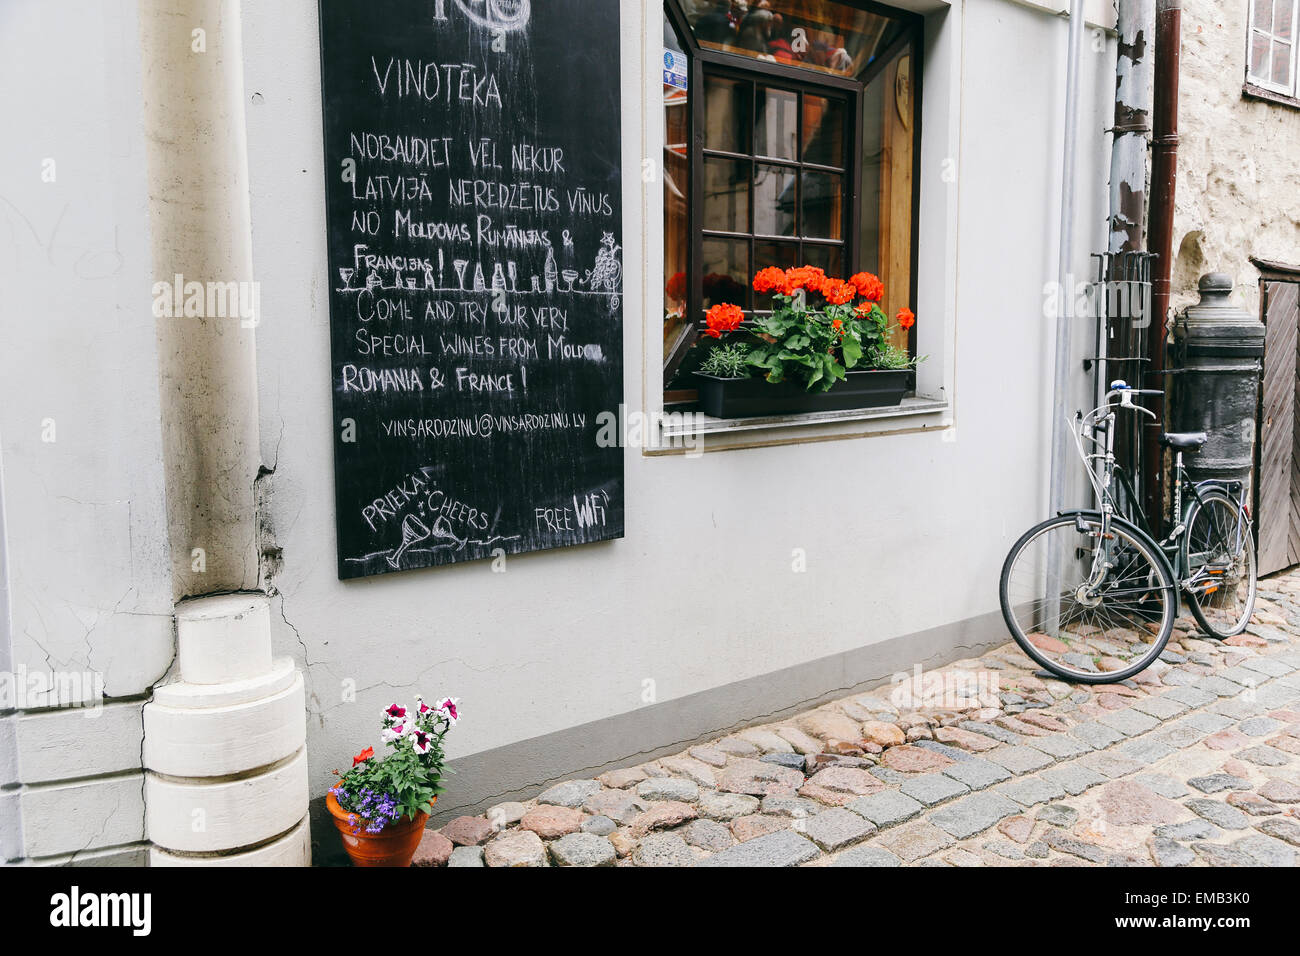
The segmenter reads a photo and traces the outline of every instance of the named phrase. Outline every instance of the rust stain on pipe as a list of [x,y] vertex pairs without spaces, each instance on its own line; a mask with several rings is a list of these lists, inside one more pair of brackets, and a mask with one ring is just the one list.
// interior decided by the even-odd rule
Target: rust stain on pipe
[[[1167,317],[1171,296],[1172,257],[1177,174],[1182,0],[1159,0],[1157,5],[1156,76],[1153,125],[1150,249],[1156,256],[1152,289],[1152,325],[1150,337],[1150,370],[1154,380],[1168,387],[1160,373],[1165,369],[1165,342],[1167,334]],[[1157,532],[1162,522],[1164,497],[1162,455],[1158,442],[1158,429],[1153,427],[1145,432],[1143,464],[1146,509]]]

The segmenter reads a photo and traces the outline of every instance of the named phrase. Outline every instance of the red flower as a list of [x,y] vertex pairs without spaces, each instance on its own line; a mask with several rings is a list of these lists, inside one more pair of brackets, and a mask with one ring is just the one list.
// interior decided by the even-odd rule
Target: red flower
[[719,304],[712,307],[706,314],[706,322],[707,328],[704,334],[716,338],[721,338],[723,333],[735,331],[741,324],[744,318],[743,310],[739,306],[732,304]]
[[842,305],[852,301],[856,295],[856,287],[849,283],[838,279],[826,279],[821,283],[820,291],[829,304],[836,305]]
[[856,309],[856,312],[858,316],[864,319],[870,317],[877,307],[877,303],[872,302],[860,304]]
[[901,328],[905,330],[912,328],[915,324],[916,318],[913,312],[909,309],[903,307],[897,314],[896,318]]
[[878,277],[871,273],[863,272],[851,277],[848,281],[856,288],[859,295],[872,302],[877,302],[881,300],[884,294],[884,285]]
[[370,747],[353,757],[353,766],[363,763],[374,757],[374,751],[373,747]]
[[686,276],[684,272],[678,272],[669,279],[665,289],[666,294],[669,299],[676,301],[682,301],[686,296]]
[[760,294],[789,295],[791,290],[787,280],[787,274],[784,270],[774,267],[769,267],[761,270],[754,278],[753,289]]
[[843,321],[839,319],[836,319],[831,322],[832,329],[842,336],[846,333],[843,327]]
[[801,267],[791,269],[786,272],[787,287],[792,291],[804,288],[813,292],[819,291],[826,280],[825,274],[822,269],[805,265]]

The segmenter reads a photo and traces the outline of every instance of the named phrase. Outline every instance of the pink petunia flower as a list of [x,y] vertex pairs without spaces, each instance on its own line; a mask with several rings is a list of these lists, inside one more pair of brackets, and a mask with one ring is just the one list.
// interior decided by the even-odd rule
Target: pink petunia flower
[[402,721],[389,728],[384,729],[381,735],[385,742],[389,742],[398,740],[407,735],[411,728],[407,722]]
[[432,735],[424,731],[416,730],[412,735],[412,744],[414,751],[418,754],[423,755],[427,753],[431,747],[433,739]]
[[444,699],[438,706],[437,709],[448,721],[450,725],[455,725],[459,719],[458,706],[459,702],[459,698],[449,698]]
[[395,703],[385,709],[384,714],[385,718],[393,720],[401,720],[407,716],[407,708]]

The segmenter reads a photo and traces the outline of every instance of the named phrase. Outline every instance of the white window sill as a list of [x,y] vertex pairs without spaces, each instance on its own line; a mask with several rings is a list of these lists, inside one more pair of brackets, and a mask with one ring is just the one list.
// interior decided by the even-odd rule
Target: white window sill
[[942,430],[951,426],[950,403],[942,398],[916,396],[905,398],[899,406],[805,413],[789,415],[731,419],[720,419],[701,414],[673,416],[664,422],[661,433],[663,447],[645,451],[648,455],[681,454],[687,445],[709,437],[708,450],[717,450],[859,437],[903,431]]

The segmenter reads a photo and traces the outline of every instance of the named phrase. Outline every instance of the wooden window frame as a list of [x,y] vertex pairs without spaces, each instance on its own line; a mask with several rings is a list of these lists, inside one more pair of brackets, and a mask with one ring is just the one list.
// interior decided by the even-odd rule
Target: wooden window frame
[[[1266,32],[1255,27],[1255,13],[1257,0],[1250,0],[1247,11],[1248,15],[1246,37],[1246,86],[1293,99],[1297,97],[1297,68],[1300,64],[1297,49],[1296,35],[1300,22],[1300,0],[1270,0],[1275,4],[1279,2],[1290,2],[1292,6],[1291,30],[1293,35],[1287,41],[1291,48],[1291,57],[1289,70],[1289,85],[1279,84],[1270,79],[1257,76],[1252,72],[1253,42],[1256,34],[1268,37],[1271,42],[1279,37],[1270,30]],[[1270,45],[1269,69],[1271,74],[1272,57]]]
[[[863,124],[862,101],[866,87],[905,50],[911,51],[915,92],[911,224],[909,301],[916,302],[918,286],[921,136],[924,19],[921,15],[865,0],[835,0],[843,5],[904,21],[907,29],[866,67],[860,77],[845,77],[704,47],[698,41],[677,0],[663,0],[663,7],[689,60],[687,103],[689,132],[687,233],[688,243],[686,316],[696,318],[688,323],[689,332],[662,361],[666,387],[703,332],[703,249],[705,231],[701,222],[704,196],[705,122],[704,92],[706,76],[720,76],[800,93],[800,128],[802,136],[802,97],[811,95],[844,99],[851,114],[846,130],[843,175],[850,190],[846,195],[843,249],[843,263],[846,276],[860,270],[861,197]],[[748,238],[752,257],[754,205],[751,197],[749,216],[750,233],[737,238]],[[908,352],[916,354],[916,327],[908,333]],[[772,163],[805,169],[801,149],[798,163]],[[784,237],[804,245],[805,236]],[[737,157],[754,161],[754,156]]]

